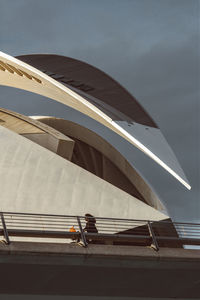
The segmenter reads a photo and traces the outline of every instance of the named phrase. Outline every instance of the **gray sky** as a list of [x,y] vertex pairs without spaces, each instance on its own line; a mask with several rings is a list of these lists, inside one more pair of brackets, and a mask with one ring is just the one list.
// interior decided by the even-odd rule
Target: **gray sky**
[[[172,177],[128,143],[106,131],[107,138],[112,138],[113,144],[126,153],[129,159],[137,158],[135,163],[137,168],[154,188],[166,206],[172,218],[179,220],[200,222],[200,199],[199,168],[200,164],[199,145],[200,124],[198,120],[199,114],[199,23],[199,0],[193,0],[58,0],[0,0],[0,49],[11,55],[17,55],[35,53],[50,53],[59,54],[82,60],[96,66],[110,75],[130,91],[138,100],[158,124],[176,155],[192,187],[192,191],[188,191]],[[30,93],[5,87],[0,87],[0,106],[8,108],[26,114],[51,114],[61,117],[75,119],[80,118],[84,124],[96,124],[62,105]],[[102,126],[96,125],[101,130],[105,130]]]

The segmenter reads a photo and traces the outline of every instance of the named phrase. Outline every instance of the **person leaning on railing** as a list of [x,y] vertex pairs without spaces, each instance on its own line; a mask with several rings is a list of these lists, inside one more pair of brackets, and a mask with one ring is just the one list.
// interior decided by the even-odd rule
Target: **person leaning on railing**
[[[96,220],[95,217],[90,214],[86,213],[88,214],[85,214],[85,218],[86,224],[85,228],[83,230],[84,232],[91,233],[98,233],[98,231],[95,225],[96,224]],[[87,243],[91,243],[92,242],[94,243],[91,238],[90,240],[89,238],[89,241],[87,238]]]

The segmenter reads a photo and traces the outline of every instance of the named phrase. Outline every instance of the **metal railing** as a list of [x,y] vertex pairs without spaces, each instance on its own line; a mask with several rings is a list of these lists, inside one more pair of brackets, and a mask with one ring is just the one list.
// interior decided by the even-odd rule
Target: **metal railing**
[[[0,235],[4,236],[6,244],[10,243],[16,238],[25,238],[32,241],[35,239],[41,239],[57,241],[57,239],[61,239],[65,241],[69,241],[80,242],[85,247],[89,244],[135,245],[144,246],[152,246],[155,250],[159,250],[159,247],[183,247],[183,245],[200,245],[200,224],[194,223],[185,223],[166,221],[158,221],[140,220],[128,219],[106,218],[95,217],[95,225],[97,232],[85,229],[86,225],[85,217],[81,216],[68,216],[43,214],[1,212]],[[74,229],[71,231],[72,225]]]

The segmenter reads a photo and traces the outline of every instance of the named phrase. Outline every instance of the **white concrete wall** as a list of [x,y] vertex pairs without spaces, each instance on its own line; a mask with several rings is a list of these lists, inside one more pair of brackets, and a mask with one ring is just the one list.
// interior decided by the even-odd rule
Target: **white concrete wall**
[[0,210],[4,211],[44,213],[76,215],[83,215],[86,213],[90,213],[96,216],[159,220],[168,217],[149,206],[85,170],[25,138],[1,126],[0,127],[0,189],[1,193],[0,206]]

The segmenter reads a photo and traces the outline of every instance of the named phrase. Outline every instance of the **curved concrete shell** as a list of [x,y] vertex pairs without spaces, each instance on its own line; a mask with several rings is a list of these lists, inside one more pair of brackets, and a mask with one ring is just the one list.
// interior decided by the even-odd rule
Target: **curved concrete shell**
[[[23,89],[42,95],[60,102],[73,108],[85,114],[109,128],[124,138],[153,159],[189,189],[191,188],[173,152],[166,142],[159,129],[154,127],[147,127],[138,123],[132,124],[132,121],[126,113],[127,110],[118,110],[120,107],[113,107],[107,104],[102,105],[103,100],[91,98],[91,95],[75,90],[71,86],[61,83],[28,64],[1,52],[0,53],[0,84]],[[116,114],[119,118],[114,121],[116,119],[111,114]],[[120,105],[123,106],[123,99]],[[153,122],[152,125],[156,126]],[[149,122],[151,119],[149,116]],[[144,114],[146,116],[145,111]]]
[[65,135],[61,133],[53,128],[46,125],[30,118],[15,112],[1,108],[0,109],[0,125],[25,137],[53,152],[69,160],[71,160],[72,155],[74,146],[74,141]]
[[76,215],[82,215],[89,212],[96,216],[107,217],[113,217],[159,220],[166,219],[168,216],[160,212],[102,179],[47,149],[28,139],[0,125],[0,137],[1,141],[0,146],[0,182],[1,198],[0,207],[1,211],[28,212],[41,213]]
[[101,178],[131,195],[132,196],[146,203],[160,211],[166,211],[161,202],[154,192],[137,172],[120,153],[100,136],[88,129],[73,122],[67,120],[54,118],[55,117],[33,117],[31,118],[12,111],[0,108],[0,125],[23,136],[45,148],[68,160]]
[[38,117],[34,116],[32,118],[46,124],[52,128],[52,127],[66,136],[71,138],[75,143],[72,156],[71,161],[121,189],[140,200],[161,211],[167,211],[155,193],[133,167],[129,163],[114,147],[101,137],[92,131],[71,121],[50,117]]

